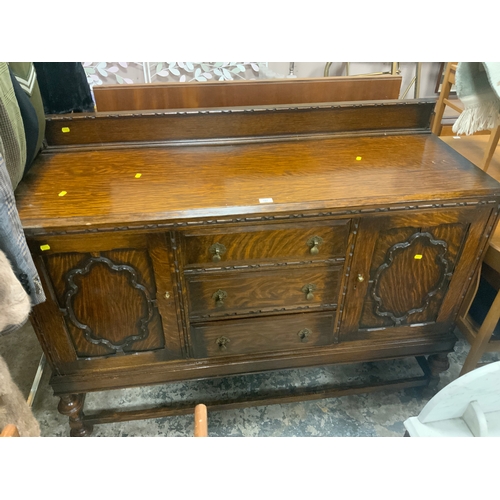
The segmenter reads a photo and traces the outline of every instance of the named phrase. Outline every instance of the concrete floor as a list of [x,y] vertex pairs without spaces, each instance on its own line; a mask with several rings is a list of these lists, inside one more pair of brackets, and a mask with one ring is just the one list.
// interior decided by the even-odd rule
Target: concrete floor
[[[408,389],[400,391],[382,391],[374,393],[295,403],[254,407],[235,410],[209,412],[209,436],[335,436],[340,437],[369,436],[398,437],[404,434],[403,422],[409,417],[417,415],[434,393],[456,378],[469,349],[468,343],[460,337],[454,352],[449,355],[450,367],[442,376],[437,390]],[[90,410],[110,408],[121,409],[166,403],[182,399],[204,403],[217,394],[236,395],[257,389],[308,386],[357,380],[392,379],[402,376],[418,376],[422,373],[413,359],[282,371],[277,372],[224,378],[93,393],[87,395],[86,408]],[[8,364],[13,378],[26,397],[29,393],[41,353],[40,347],[31,326],[27,324],[22,329],[0,338],[0,354]],[[193,436],[193,416],[180,416],[100,425],[95,427],[93,435],[110,437],[143,436]],[[53,395],[49,383],[50,371],[48,366],[42,378],[32,411],[40,424],[42,436],[69,436],[68,419],[57,412],[58,398]],[[485,359],[500,360],[497,354],[488,354]]]

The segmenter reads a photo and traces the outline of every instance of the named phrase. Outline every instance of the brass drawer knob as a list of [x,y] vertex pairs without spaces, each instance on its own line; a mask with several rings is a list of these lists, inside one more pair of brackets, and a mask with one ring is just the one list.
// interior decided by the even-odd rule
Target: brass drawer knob
[[217,262],[221,261],[221,257],[226,251],[226,247],[223,245],[219,243],[214,243],[209,249],[209,251],[212,255],[212,261]]
[[306,300],[313,300],[314,298],[314,296],[313,291],[316,290],[316,285],[312,284],[307,284],[302,287],[301,291],[306,294]]
[[212,296],[212,297],[215,301],[215,305],[218,307],[222,307],[224,305],[224,301],[227,297],[227,293],[223,290],[219,289]]
[[312,333],[309,329],[305,328],[298,332],[298,334],[297,334],[301,342],[304,343],[308,341],[308,338],[311,333]]
[[312,236],[307,242],[307,244],[310,248],[310,252],[312,255],[316,255],[320,252],[318,247],[323,243],[323,239],[321,237],[317,236]]
[[363,275],[359,274],[358,273],[357,280],[359,282],[363,282],[364,280],[364,279]]
[[224,336],[220,336],[222,337],[217,338],[215,342],[218,345],[219,349],[219,350],[223,351],[227,349],[227,345],[230,341],[231,340]]

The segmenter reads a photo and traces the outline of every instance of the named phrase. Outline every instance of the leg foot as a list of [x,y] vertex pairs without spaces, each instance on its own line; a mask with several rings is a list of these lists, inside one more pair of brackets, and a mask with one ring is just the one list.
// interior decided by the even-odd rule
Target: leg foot
[[71,430],[69,436],[76,437],[90,436],[93,430],[93,426],[85,423],[83,419],[83,407],[85,396],[84,394],[71,394],[69,395],[65,395],[61,397],[60,402],[58,406],[58,410],[60,413],[69,417],[69,422]]
[[438,353],[440,354],[429,355],[427,359],[432,376],[438,376],[442,372],[446,371],[450,366],[448,358],[448,353]]
[[440,354],[429,355],[427,359],[428,364],[432,377],[428,387],[436,388],[438,384],[440,379],[439,374],[447,370],[450,366],[448,358],[448,353],[438,353]]

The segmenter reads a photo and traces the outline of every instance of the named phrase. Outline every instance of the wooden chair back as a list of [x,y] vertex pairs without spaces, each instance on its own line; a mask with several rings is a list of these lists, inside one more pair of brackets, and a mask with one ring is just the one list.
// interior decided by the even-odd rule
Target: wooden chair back
[[[458,62],[448,62],[445,67],[444,75],[438,100],[436,101],[435,114],[431,126],[431,131],[436,135],[441,135],[443,127],[442,122],[446,107],[449,107],[459,113],[463,112],[463,104],[457,99],[449,99],[452,88],[455,83]],[[487,171],[499,141],[500,135],[500,125],[491,131],[489,140],[481,161],[478,165],[482,170]]]

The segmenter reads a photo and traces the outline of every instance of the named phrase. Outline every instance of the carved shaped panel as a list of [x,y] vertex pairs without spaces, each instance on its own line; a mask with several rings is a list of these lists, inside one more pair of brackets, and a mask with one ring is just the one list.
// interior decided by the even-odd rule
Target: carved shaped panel
[[[148,324],[151,320],[153,315],[153,305],[148,291],[142,284],[138,283],[137,271],[130,265],[116,264],[106,257],[99,256],[88,259],[82,267],[70,270],[66,277],[67,289],[65,299],[66,311],[71,322],[78,328],[82,330],[87,341],[96,344],[102,344],[116,351],[121,351],[135,341],[144,340],[148,335]],[[129,325],[129,329],[123,332],[107,329],[110,320],[131,308],[137,318],[135,325]],[[88,299],[90,294],[94,300],[98,299],[99,307],[95,307]],[[79,284],[75,281],[76,276],[90,276],[87,280],[81,279]],[[104,284],[112,284],[111,289],[115,293],[109,294],[109,288]]]
[[46,262],[61,310],[65,313],[67,327],[78,357],[83,357],[107,355],[119,352],[132,352],[158,349],[163,348],[165,343],[161,319],[155,306],[154,297],[156,293],[151,265],[146,251],[129,249],[90,254],[69,253],[51,255]]
[[450,264],[445,257],[447,250],[447,243],[442,240],[435,240],[429,232],[419,232],[412,235],[407,241],[393,245],[388,251],[385,262],[379,267],[375,275],[371,292],[372,296],[376,303],[375,312],[378,316],[388,317],[397,325],[401,325],[411,314],[422,312],[428,307],[430,299],[443,287],[450,276],[449,272]]
[[360,323],[360,328],[381,328],[406,324],[430,323],[436,320],[467,233],[468,224],[456,223],[430,227],[415,227],[395,228],[381,232],[374,251],[370,273],[370,281]]

